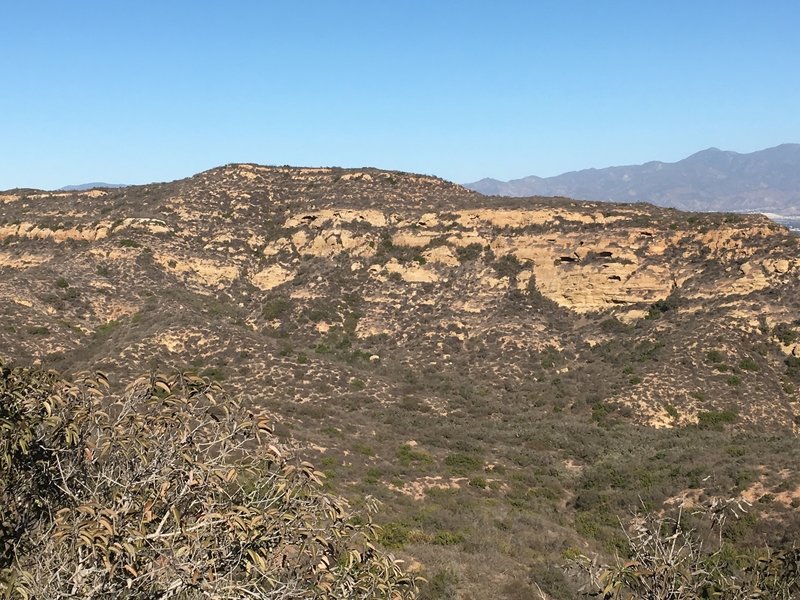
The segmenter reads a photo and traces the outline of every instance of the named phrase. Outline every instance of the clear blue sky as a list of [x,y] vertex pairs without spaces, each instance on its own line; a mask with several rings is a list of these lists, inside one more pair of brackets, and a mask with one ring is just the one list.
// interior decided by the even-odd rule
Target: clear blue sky
[[181,1],[0,0],[0,189],[21,186],[49,188],[90,181],[133,183],[177,179],[226,162],[307,165],[374,166],[434,174],[464,183],[487,176],[505,179],[534,174],[546,176],[574,169],[658,160],[673,161],[710,146],[746,152],[800,139],[800,4],[797,0],[656,2],[645,0],[466,1],[430,0]]

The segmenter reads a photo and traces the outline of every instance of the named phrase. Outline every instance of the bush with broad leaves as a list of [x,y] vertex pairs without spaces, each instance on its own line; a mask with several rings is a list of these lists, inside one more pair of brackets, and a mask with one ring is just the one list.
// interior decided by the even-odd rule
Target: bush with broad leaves
[[360,514],[354,514],[344,501],[322,492],[319,471],[299,460],[272,435],[267,415],[243,405],[210,380],[187,374],[141,376],[119,395],[111,392],[104,374],[83,374],[68,382],[55,372],[0,365],[0,594],[7,598],[181,598],[241,599],[372,598],[402,599],[416,597],[416,582],[401,571],[397,560],[375,547],[376,529],[369,518],[377,503],[368,498]]

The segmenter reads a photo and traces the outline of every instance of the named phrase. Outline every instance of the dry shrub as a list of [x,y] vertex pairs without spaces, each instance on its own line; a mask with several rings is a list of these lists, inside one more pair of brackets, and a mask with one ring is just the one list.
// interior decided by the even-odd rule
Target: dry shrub
[[685,528],[682,511],[675,517],[663,516],[647,511],[635,516],[625,532],[629,556],[609,565],[600,564],[597,560],[581,555],[573,558],[568,569],[581,571],[588,581],[584,589],[586,595],[611,600],[697,600],[714,598],[722,600],[791,600],[800,597],[800,548],[774,550],[767,548],[758,556],[730,555],[723,545],[720,530],[729,518],[742,518],[748,507],[740,500],[714,498],[700,510],[712,532],[716,530],[717,542],[709,546],[695,530]]
[[416,596],[416,582],[402,573],[395,559],[375,548],[376,529],[369,517],[376,504],[368,499],[363,515],[354,515],[344,501],[321,492],[320,475],[310,464],[297,460],[272,434],[266,414],[247,409],[210,380],[186,374],[144,376],[136,380],[121,394],[110,393],[107,379],[101,374],[81,375],[71,382],[52,372],[0,365],[0,579],[0,591],[6,598],[275,598],[410,598]]

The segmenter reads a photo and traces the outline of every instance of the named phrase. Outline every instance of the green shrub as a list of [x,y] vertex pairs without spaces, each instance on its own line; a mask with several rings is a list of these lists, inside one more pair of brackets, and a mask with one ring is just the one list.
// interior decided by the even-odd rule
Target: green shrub
[[671,404],[666,404],[665,403],[664,408],[668,415],[673,419],[677,419],[679,418],[679,414],[677,409]]
[[361,317],[361,314],[357,312],[350,312],[345,316],[342,327],[345,332],[349,335],[353,335],[357,329],[358,323]]
[[614,526],[615,522],[615,518],[612,514],[603,511],[593,510],[594,511],[579,512],[575,517],[575,528],[577,532],[584,536],[594,539],[600,539],[605,530]]
[[262,317],[268,320],[273,320],[277,319],[287,312],[290,309],[291,305],[288,299],[281,297],[267,299],[262,306],[261,313]]
[[483,246],[479,243],[472,243],[466,246],[456,248],[456,255],[461,263],[474,260],[480,257],[483,251]]
[[413,463],[432,463],[433,461],[432,457],[427,453],[414,449],[410,444],[403,444],[398,449],[396,455],[402,465],[407,466]]
[[740,445],[731,445],[726,448],[727,454],[733,457],[741,457],[746,456],[747,452],[746,448]]
[[725,425],[735,423],[738,419],[738,412],[731,410],[725,410],[721,411],[702,411],[698,413],[698,426],[702,428],[712,429],[720,429]]
[[487,481],[482,477],[473,477],[469,481],[470,486],[482,489],[486,489],[487,485]]
[[402,549],[409,540],[409,529],[403,524],[395,522],[391,522],[381,526],[378,535],[378,540],[383,547],[390,549]]
[[455,589],[459,582],[459,578],[455,572],[449,569],[443,569],[435,572],[429,579],[426,585],[422,588],[419,600],[455,600],[459,597]]
[[112,320],[108,322],[100,325],[99,325],[95,331],[94,334],[96,337],[107,336],[112,332],[119,327],[120,323],[118,320]]
[[499,277],[505,277],[514,278],[523,270],[523,266],[514,254],[507,254],[496,260],[492,265]]
[[603,332],[611,334],[620,334],[629,332],[631,328],[614,317],[610,317],[600,322],[599,326]]
[[788,355],[784,361],[784,363],[786,366],[786,375],[791,379],[795,381],[800,381],[800,358],[793,355]]
[[465,538],[462,533],[447,531],[440,531],[435,534],[431,541],[431,543],[435,545],[446,546],[457,545],[463,543]]
[[775,325],[773,329],[773,334],[782,344],[787,346],[795,342],[798,338],[798,333],[793,329],[791,325],[784,323]]
[[365,456],[375,456],[375,450],[371,447],[362,443],[358,443],[353,446],[354,451]]
[[736,375],[731,375],[726,379],[726,383],[731,386],[735,387],[741,385],[742,381],[740,377]]
[[759,364],[751,358],[747,357],[742,359],[739,363],[739,367],[743,370],[756,372],[760,370]]
[[330,313],[328,309],[319,307],[314,307],[316,308],[311,308],[307,311],[306,315],[311,322],[317,323],[321,321],[330,321],[331,317]]
[[666,298],[657,301],[650,306],[648,313],[645,317],[645,319],[659,319],[663,314],[675,309],[677,309],[680,304],[680,299],[677,294],[673,292]]
[[50,329],[45,326],[29,326],[26,330],[28,334],[33,335],[50,335]]
[[453,473],[461,475],[466,475],[483,467],[483,462],[478,458],[473,455],[461,452],[450,453],[445,459],[444,462],[450,469]]

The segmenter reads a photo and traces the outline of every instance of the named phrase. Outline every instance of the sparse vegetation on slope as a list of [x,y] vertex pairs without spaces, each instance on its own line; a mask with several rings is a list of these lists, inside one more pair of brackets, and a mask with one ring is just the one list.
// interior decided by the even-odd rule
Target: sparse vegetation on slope
[[437,178],[378,170],[310,169],[228,165],[178,182],[88,193],[9,192],[0,205],[0,339],[4,354],[71,373],[101,369],[120,382],[151,370],[191,370],[223,383],[246,405],[275,414],[275,437],[299,444],[298,454],[324,471],[323,490],[357,501],[371,495],[383,502],[381,540],[427,580],[422,597],[532,598],[540,589],[552,599],[574,599],[579,585],[560,569],[564,553],[596,554],[607,561],[628,547],[618,524],[642,499],[650,509],[672,511],[723,495],[751,500],[752,516],[727,529],[723,541],[731,552],[785,544],[800,532],[799,373],[796,315],[800,310],[800,275],[796,238],[760,216],[696,215],[648,206],[580,203],[562,199],[488,199]]

